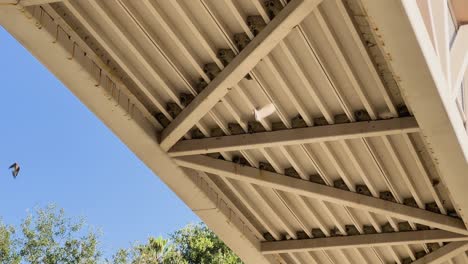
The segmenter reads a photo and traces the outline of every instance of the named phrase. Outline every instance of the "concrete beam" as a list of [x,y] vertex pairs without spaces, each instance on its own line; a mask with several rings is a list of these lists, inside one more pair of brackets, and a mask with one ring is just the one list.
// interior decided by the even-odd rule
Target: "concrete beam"
[[419,132],[417,121],[412,117],[406,118],[396,118],[389,120],[385,120],[366,122],[358,122],[342,124],[312,127],[248,134],[189,140],[180,141],[169,150],[169,155],[173,157],[180,156],[211,153],[243,150],[290,145],[304,144],[321,142],[370,137]]
[[241,79],[257,65],[259,61],[267,55],[282,39],[288,35],[292,28],[301,22],[322,0],[293,0],[251,41],[213,81],[178,115],[162,133],[161,138],[161,147],[165,150],[169,149],[204,116],[217,104],[219,100],[225,96]]
[[414,222],[460,234],[468,235],[463,222],[455,218],[408,206],[336,188],[316,183],[250,167],[201,155],[175,158],[175,162],[180,166],[202,171],[249,183],[290,193],[351,207],[384,215],[411,222]]

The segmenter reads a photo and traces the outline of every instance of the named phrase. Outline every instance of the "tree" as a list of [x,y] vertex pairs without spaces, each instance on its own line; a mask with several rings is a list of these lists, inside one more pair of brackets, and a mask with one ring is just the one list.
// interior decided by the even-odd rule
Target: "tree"
[[161,238],[150,238],[146,244],[139,244],[134,246],[128,250],[121,249],[115,254],[111,263],[118,264],[135,264],[139,263],[160,264],[170,264],[174,263],[181,264],[242,264],[241,260],[210,230],[203,223],[193,225],[189,225],[171,234],[169,240],[165,240]]
[[[22,263],[43,264],[76,264],[88,264],[103,263],[102,256],[99,246],[99,234],[92,229],[88,228],[82,219],[77,221],[66,216],[63,210],[52,205],[41,209],[37,209],[26,217],[17,230],[12,226],[6,225],[0,220],[0,264],[18,264]],[[212,232],[203,223],[193,225],[189,225],[171,234],[167,240],[161,237],[151,237],[144,243],[136,243],[128,249],[120,249],[105,263],[114,264],[241,264],[240,259]]]
[[17,249],[16,241],[14,240],[15,230],[12,226],[8,226],[4,224],[0,220],[0,263],[19,264],[21,259],[16,249]]
[[55,206],[51,205],[43,209],[37,209],[34,214],[28,215],[21,225],[21,235],[16,235],[13,228],[1,225],[0,229],[1,237],[1,248],[0,257],[1,263],[10,264],[15,264],[24,261],[34,264],[78,263],[87,264],[92,264],[97,263],[100,258],[101,253],[98,247],[98,234],[92,230],[84,230],[85,225],[83,220],[75,221],[66,217],[63,210],[58,210]]
[[107,261],[108,263],[117,264],[139,264],[141,263],[150,264],[182,263],[180,264],[186,263],[181,257],[181,255],[174,250],[173,246],[169,244],[168,240],[164,239],[161,237],[155,238],[151,236],[146,244],[135,244],[132,248],[128,249],[121,249],[113,256],[111,261]]
[[175,248],[189,264],[193,264],[197,263],[204,264],[214,263],[216,264],[220,263],[233,264],[242,263],[240,259],[204,224],[201,223],[196,225],[189,225],[177,231],[170,236]]

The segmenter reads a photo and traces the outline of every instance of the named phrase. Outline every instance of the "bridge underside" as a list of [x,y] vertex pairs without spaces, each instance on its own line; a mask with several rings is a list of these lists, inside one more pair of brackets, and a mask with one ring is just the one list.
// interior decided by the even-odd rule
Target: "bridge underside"
[[[132,1],[128,0],[44,1],[4,1],[0,8],[0,23],[44,64],[203,220],[247,263],[468,263],[468,216],[467,135],[459,132],[464,122],[451,117],[454,109],[439,91],[445,86],[441,69],[430,65],[432,53],[423,44],[427,36],[414,30],[422,20],[416,15],[409,17],[412,5],[398,1],[348,0],[237,1],[225,0]],[[255,120],[254,110],[270,104],[274,105],[275,113],[263,119]]]

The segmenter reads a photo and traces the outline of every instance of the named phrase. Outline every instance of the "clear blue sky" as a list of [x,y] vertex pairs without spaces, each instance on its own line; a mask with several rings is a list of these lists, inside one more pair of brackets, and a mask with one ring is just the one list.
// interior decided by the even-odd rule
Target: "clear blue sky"
[[[50,203],[54,203],[63,208],[69,216],[85,216],[88,223],[103,230],[103,249],[108,253],[120,247],[128,247],[132,241],[144,241],[150,235],[166,235],[188,224],[200,221],[183,202],[178,199],[138,158],[59,81],[6,31],[0,27],[0,87],[1,93],[0,116],[0,216],[7,224],[18,224],[27,214],[27,210],[38,206],[43,207]],[[17,179],[12,179],[8,166],[16,161],[20,163],[22,169]]]

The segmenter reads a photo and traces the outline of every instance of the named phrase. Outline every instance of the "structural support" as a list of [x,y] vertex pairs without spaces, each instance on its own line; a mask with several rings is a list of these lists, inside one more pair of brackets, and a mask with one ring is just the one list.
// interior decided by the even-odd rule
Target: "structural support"
[[261,186],[287,192],[294,194],[321,200],[389,216],[411,222],[414,222],[460,234],[468,235],[463,222],[455,218],[408,206],[376,198],[315,183],[308,181],[250,167],[201,155],[175,158],[176,163],[181,166],[210,173]]
[[64,1],[62,0],[0,0],[0,6],[3,5],[20,5],[26,7],[26,6],[39,5],[46,4]]
[[380,246],[394,246],[412,244],[418,244],[442,242],[461,241],[468,241],[468,236],[453,233],[442,230],[427,230],[423,231],[417,231],[401,232],[387,233],[369,234],[348,236],[334,237],[318,238],[295,240],[290,240],[267,242],[262,242],[261,247],[262,254],[275,254],[326,250],[332,250],[352,248],[377,247]]
[[449,21],[451,18],[448,7],[449,3],[447,1],[449,0],[440,0],[438,1],[429,1],[432,18],[432,23],[434,27],[435,39],[435,46],[444,74],[448,87],[451,87],[452,77],[451,79],[450,50],[450,39],[448,25]]
[[451,75],[453,87],[453,94],[454,94],[453,98],[455,98],[459,92],[461,88],[463,77],[467,69],[468,63],[468,25],[462,25],[459,29],[450,52],[452,75]]
[[99,67],[100,63],[92,60],[89,52],[85,53],[78,43],[68,34],[46,13],[39,7],[1,6],[0,11],[0,24],[51,71],[59,79],[97,116],[167,185],[232,249],[240,256],[245,263],[266,264],[271,263],[268,258],[260,253],[260,241],[248,229],[243,223],[240,217],[227,207],[222,200],[223,194],[213,191],[194,170],[183,170],[175,164],[165,151],[160,148],[156,135],[156,127],[143,115],[142,110],[138,109],[135,97],[128,93],[127,87],[118,81],[120,78]]
[[359,122],[333,125],[310,127],[259,133],[228,136],[180,141],[170,149],[169,155],[174,157],[179,156],[202,154],[217,152],[235,151],[259,148],[283,146],[341,140],[368,137],[391,135],[397,134],[419,132],[417,121],[411,116],[406,118],[397,118],[389,120],[385,120],[366,122]]
[[[436,264],[443,263],[460,254],[464,254],[466,253],[464,252],[468,250],[468,242],[453,242],[411,263],[414,264]],[[452,263],[454,262],[449,262]]]
[[466,177],[468,169],[468,137],[460,114],[452,95],[451,89],[447,87],[442,66],[430,40],[430,36],[427,32],[416,1],[384,1],[362,0],[363,5],[374,28],[378,28],[378,35],[380,42],[386,44],[382,47],[387,54],[397,82],[405,99],[417,120],[427,146],[431,151],[433,159],[436,163],[440,173],[442,182],[447,186],[457,211],[462,217],[468,227],[468,199],[466,199],[466,191],[468,187],[468,177]]
[[295,26],[301,22],[322,0],[293,0],[250,42],[245,49],[241,51],[223,71],[192,101],[170,124],[163,132],[161,138],[161,146],[165,151],[170,148],[205,115],[217,104],[219,100],[225,96],[241,79],[257,65],[259,61],[269,53],[291,30]]

